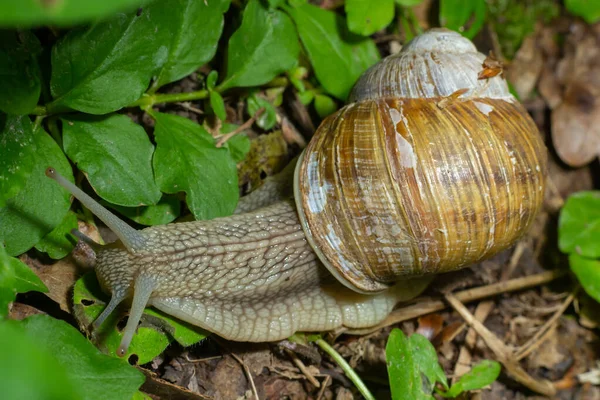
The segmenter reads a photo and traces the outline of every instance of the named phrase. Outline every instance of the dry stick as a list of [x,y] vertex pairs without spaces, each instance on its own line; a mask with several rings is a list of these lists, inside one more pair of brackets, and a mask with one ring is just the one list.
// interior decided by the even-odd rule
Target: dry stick
[[[465,339],[465,343],[460,348],[458,359],[457,359],[453,373],[453,382],[455,383],[461,376],[470,371],[471,367],[471,351],[475,345],[477,337],[477,332],[470,326]],[[494,303],[490,300],[480,302],[477,306],[474,313],[474,317],[482,324],[494,308]]]
[[235,354],[231,352],[229,354],[241,364],[250,383],[253,394],[256,400],[260,400],[258,396],[257,390],[254,383],[251,372],[249,368],[241,358]]
[[252,117],[237,128],[233,131],[223,135],[219,138],[216,144],[216,148],[222,147],[225,142],[235,135],[251,127],[256,120],[265,110],[265,108],[261,108]]
[[177,104],[184,108],[197,114],[202,115],[204,114],[204,111],[193,106],[192,105],[190,102],[182,102]]
[[526,343],[514,352],[513,356],[516,360],[520,360],[527,356],[544,342],[547,337],[554,329],[558,320],[569,306],[575,297],[578,291],[578,287],[567,298],[562,305],[549,320],[544,323],[544,324],[533,337],[529,339]]
[[[477,335],[473,328],[469,328],[465,340],[465,344],[461,347],[456,365],[454,371],[454,380],[456,380],[462,375],[470,370],[471,354],[470,352],[475,345]],[[505,281],[511,276],[519,261],[523,253],[526,246],[524,241],[520,241],[512,254],[510,262],[507,268],[502,272],[501,281]],[[476,319],[481,322],[484,323],[487,318],[494,308],[494,303],[491,299],[478,304],[474,314]]]
[[320,383],[318,381],[310,372],[296,354],[291,350],[285,347],[284,350],[289,357],[290,357],[292,361],[296,366],[304,375],[311,384],[318,388],[320,387]]
[[451,294],[446,294],[445,297],[447,301],[476,332],[480,336],[495,355],[499,362],[503,364],[509,375],[517,381],[533,391],[549,396],[553,396],[556,392],[556,390],[551,382],[546,380],[536,380],[528,375],[526,371],[522,369],[517,360],[513,357],[509,348],[480,322],[476,320],[473,316],[457,297]]
[[[453,294],[458,300],[465,303],[497,295],[503,293],[525,289],[547,283],[565,275],[566,271],[549,271],[537,274],[488,285],[476,288],[464,290]],[[371,328],[347,330],[341,333],[360,334],[365,334],[401,322],[413,319],[423,315],[442,310],[449,306],[442,300],[420,299],[416,299],[415,303],[398,309],[389,314],[383,322],[376,326]]]
[[[465,339],[465,343],[461,346],[458,359],[455,365],[453,382],[455,382],[464,374],[470,370],[471,358],[471,351],[475,346],[477,335],[473,328],[469,328]],[[507,280],[511,276],[518,264],[526,247],[527,247],[526,241],[520,241],[513,252],[508,267],[502,271],[500,280],[503,282]],[[495,304],[493,300],[486,300],[478,304],[474,313],[475,318],[483,324],[494,308]]]
[[323,383],[320,389],[316,400],[321,400],[323,396],[325,391],[328,384],[331,379],[331,376],[329,375],[325,375],[325,377],[323,381]]

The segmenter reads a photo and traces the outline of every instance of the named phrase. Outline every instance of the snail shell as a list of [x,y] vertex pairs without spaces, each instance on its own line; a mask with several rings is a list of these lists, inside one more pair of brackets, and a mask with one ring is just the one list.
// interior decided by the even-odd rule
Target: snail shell
[[457,33],[445,30],[432,30],[414,39],[397,54],[387,58],[367,71],[356,84],[350,96],[351,103],[323,121],[298,163],[295,176],[295,197],[300,218],[308,240],[323,263],[342,283],[360,292],[379,292],[402,278],[452,271],[490,256],[510,246],[526,232],[543,202],[546,171],[546,150],[536,126],[523,107],[510,93],[502,76],[478,80],[485,56],[477,51],[472,43]]

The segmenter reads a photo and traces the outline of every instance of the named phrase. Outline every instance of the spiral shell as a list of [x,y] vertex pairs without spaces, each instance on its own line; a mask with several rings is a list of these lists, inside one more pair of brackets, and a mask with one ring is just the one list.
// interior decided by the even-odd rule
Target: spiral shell
[[536,126],[523,107],[509,92],[505,81],[499,76],[486,80],[477,80],[485,56],[477,51],[472,43],[458,34],[444,30],[432,30],[416,38],[395,55],[386,58],[366,72],[356,84],[351,94],[351,103],[323,121],[298,164],[295,179],[295,196],[299,213],[307,238],[321,260],[340,281],[359,292],[378,292],[400,279],[455,270],[486,258],[510,246],[526,232],[541,207],[545,188],[546,150]]

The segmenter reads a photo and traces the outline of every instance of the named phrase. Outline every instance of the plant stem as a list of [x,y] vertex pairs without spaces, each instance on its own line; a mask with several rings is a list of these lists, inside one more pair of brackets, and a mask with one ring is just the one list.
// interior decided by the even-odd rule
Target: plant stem
[[375,400],[374,397],[361,379],[356,373],[353,369],[339,353],[325,341],[319,337],[315,342],[318,346],[330,356],[331,356],[336,363],[340,366],[346,375],[354,384],[366,400]]
[[48,114],[46,106],[43,106],[37,105],[31,113],[33,115],[40,116],[44,116],[48,115]]
[[143,108],[152,106],[159,103],[180,102],[204,99],[208,98],[209,93],[208,90],[201,90],[197,91],[180,93],[158,94],[149,95],[147,94],[142,95],[142,97],[134,102],[125,107],[135,107],[139,106]]

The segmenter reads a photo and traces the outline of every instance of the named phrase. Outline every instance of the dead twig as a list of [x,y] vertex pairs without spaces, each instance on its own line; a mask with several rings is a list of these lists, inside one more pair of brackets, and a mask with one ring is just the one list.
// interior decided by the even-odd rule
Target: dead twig
[[508,374],[518,382],[530,389],[538,393],[548,396],[552,396],[556,393],[556,389],[550,381],[544,380],[537,380],[532,377],[519,365],[517,360],[513,357],[509,348],[480,322],[476,319],[455,295],[451,294],[446,294],[445,299],[478,334],[494,354],[499,362],[503,364]]
[[[537,274],[479,287],[465,290],[455,293],[454,296],[461,302],[466,303],[504,293],[521,290],[540,285],[545,284],[565,275],[566,271],[549,271]],[[449,306],[443,300],[418,298],[414,300],[412,304],[400,308],[390,313],[384,321],[375,327],[362,329],[343,330],[343,333],[356,334],[364,335],[388,326],[416,318],[420,316],[445,309]]]
[[[475,345],[477,337],[476,331],[472,327],[468,330],[465,343],[461,346],[458,359],[455,365],[453,382],[457,382],[458,378],[470,370],[471,358],[471,351]],[[503,282],[509,279],[517,266],[527,246],[527,241],[520,241],[515,248],[507,268],[503,270],[500,280]],[[487,300],[478,304],[474,313],[475,318],[483,324],[495,307],[495,303],[491,300]]]
[[240,363],[244,370],[248,380],[251,386],[252,392],[256,400],[260,400],[257,391],[252,375],[250,370],[246,364],[240,357],[235,354],[231,352],[230,351],[230,355]]
[[247,129],[251,127],[256,120],[265,110],[265,108],[261,108],[252,117],[237,128],[233,131],[223,135],[217,140],[216,146],[217,148],[222,147],[225,142],[237,134],[242,132]]
[[203,115],[204,113],[204,111],[198,108],[193,106],[190,102],[180,102],[182,103],[178,103],[181,107],[186,109],[190,111],[199,115]]
[[515,351],[513,355],[516,360],[520,360],[528,355],[542,343],[543,343],[556,326],[558,320],[573,301],[579,289],[577,289],[569,295],[562,305],[554,314],[538,331],[535,335],[528,340],[525,344]]
[[317,396],[317,399],[315,400],[320,400],[323,398],[325,390],[331,380],[331,376],[326,374],[322,384],[322,385]]
[[315,387],[320,388],[320,384],[316,378],[312,375],[308,369],[296,354],[291,350],[285,347],[284,350],[289,357],[290,357],[292,361],[296,366],[304,375],[310,383],[314,385]]

